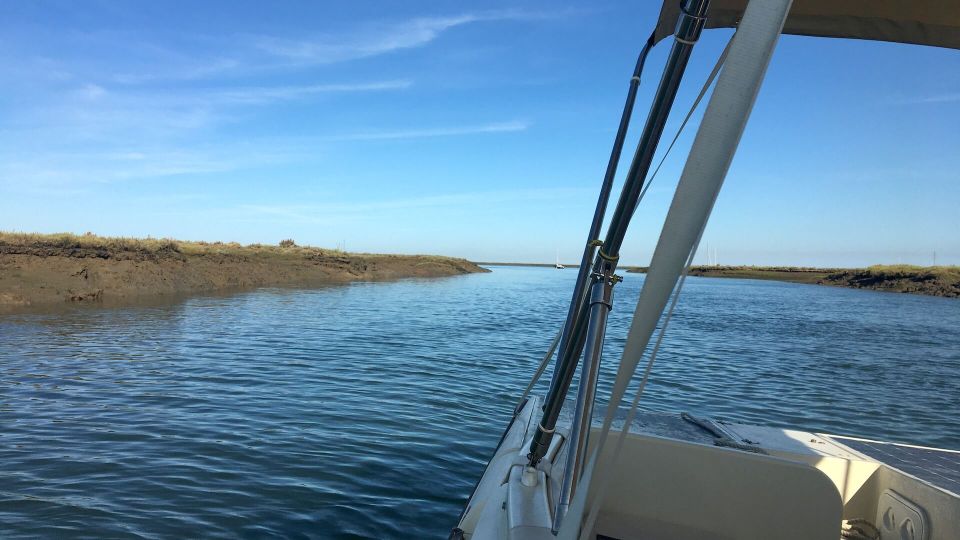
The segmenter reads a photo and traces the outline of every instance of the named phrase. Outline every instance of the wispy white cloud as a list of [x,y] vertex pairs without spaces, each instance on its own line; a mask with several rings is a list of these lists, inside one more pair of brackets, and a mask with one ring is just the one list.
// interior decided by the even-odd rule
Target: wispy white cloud
[[[154,131],[149,138],[124,140],[121,133],[113,130],[84,143],[80,148],[97,147],[97,151],[62,150],[70,147],[70,141],[61,141],[44,149],[15,152],[7,144],[7,151],[0,154],[0,186],[12,189],[29,185],[58,187],[105,184],[135,180],[207,174],[218,174],[307,160],[315,160],[325,144],[346,141],[364,141],[451,137],[516,132],[528,129],[529,123],[522,120],[496,123],[399,130],[376,130],[364,132],[307,137],[266,138],[253,140],[231,140],[211,145],[194,146],[174,141],[165,143],[169,136]],[[144,118],[131,112],[124,129],[131,133]],[[10,138],[0,135],[0,142]]]
[[107,93],[105,89],[101,86],[96,84],[88,83],[75,90],[74,94],[81,99],[85,101],[94,101],[104,97]]
[[[111,82],[127,85],[137,85],[165,81],[186,81],[239,76],[252,73],[282,69],[295,69],[313,65],[329,64],[373,57],[401,50],[422,47],[431,43],[450,30],[467,25],[484,22],[532,20],[559,16],[513,10],[490,10],[443,16],[419,17],[396,21],[374,21],[362,23],[349,30],[294,37],[272,35],[248,34],[203,39],[205,46],[212,49],[207,55],[189,54],[159,46],[141,46],[139,53],[151,57],[150,72],[128,70],[110,75]],[[116,35],[110,34],[107,39],[121,39]]]
[[87,108],[90,101],[108,102],[116,105],[130,105],[140,108],[187,106],[198,106],[249,105],[308,98],[326,94],[344,94],[404,90],[414,85],[410,79],[394,79],[380,81],[269,86],[206,88],[183,89],[175,92],[167,91],[163,92],[135,90],[122,87],[110,90],[100,85],[89,83],[69,92],[68,97],[77,98]]
[[934,104],[943,103],[949,103],[960,102],[960,92],[933,95],[909,97],[903,98],[897,98],[892,100],[892,104],[903,105]]
[[457,136],[476,134],[514,132],[524,131],[528,129],[530,124],[524,121],[512,121],[506,122],[477,125],[429,128],[423,129],[396,130],[390,131],[371,131],[348,134],[326,136],[324,140],[339,141],[403,139]]
[[94,188],[101,185],[134,180],[165,178],[191,175],[224,173],[261,166],[287,162],[301,156],[295,150],[287,152],[276,148],[252,148],[248,145],[228,144],[219,147],[199,148],[194,150],[172,149],[155,149],[121,150],[102,152],[65,152],[47,151],[18,156],[0,154],[0,185],[5,190],[21,192],[43,188],[61,190],[66,196],[78,188]]
[[133,85],[162,81],[184,81],[206,79],[239,70],[245,66],[245,62],[232,58],[222,58],[216,57],[207,59],[179,61],[170,66],[159,68],[153,67],[150,72],[123,72],[112,75],[111,79],[114,83]]
[[38,148],[58,148],[60,144],[97,143],[103,148],[110,148],[113,143],[125,144],[136,140],[143,144],[152,144],[159,140],[183,139],[190,134],[207,129],[230,118],[222,106],[210,100],[186,99],[182,96],[160,95],[156,97],[118,94],[106,90],[96,96],[75,92],[60,99],[39,100],[34,107],[25,107],[15,112],[0,133],[0,142],[5,140],[23,144],[31,139]]
[[420,17],[398,22],[368,24],[349,33],[335,35],[331,34],[295,39],[271,36],[258,36],[254,42],[258,49],[271,55],[297,63],[324,64],[370,57],[405,49],[421,47],[437,39],[442,33],[457,27],[477,22],[530,19],[538,16],[514,10],[501,10],[436,17]]
[[413,87],[413,81],[406,79],[357,82],[332,82],[317,84],[240,87],[187,88],[174,91],[160,91],[120,86],[108,87],[93,83],[82,83],[69,89],[40,96],[14,111],[0,127],[0,144],[5,140],[17,143],[34,140],[33,147],[57,148],[60,143],[97,142],[108,150],[114,143],[125,147],[133,140],[144,146],[183,140],[193,134],[200,133],[250,117],[243,107],[263,106],[278,102],[301,101],[329,96],[401,91]]
[[392,214],[424,210],[432,208],[448,210],[460,208],[473,208],[510,203],[543,202],[578,199],[593,190],[584,188],[545,188],[541,189],[523,189],[454,193],[390,199],[336,202],[320,204],[242,205],[224,211],[240,220],[278,221],[300,223],[343,223],[347,221],[381,219]]
[[[0,64],[18,67],[16,88],[8,87],[4,94],[21,98],[0,125],[0,184],[9,187],[29,184],[62,188],[149,178],[222,173],[274,163],[314,159],[325,143],[419,139],[518,132],[528,129],[530,123],[519,120],[492,122],[482,118],[460,125],[418,126],[416,119],[393,129],[329,127],[308,137],[258,140],[259,148],[244,146],[252,129],[261,116],[274,113],[266,107],[270,103],[330,99],[347,95],[405,91],[415,85],[411,79],[401,77],[378,80],[321,80],[303,84],[303,72],[270,86],[281,77],[260,78],[261,71],[287,69],[293,71],[315,65],[349,61],[425,46],[453,29],[482,22],[533,19],[543,16],[512,10],[501,10],[363,23],[351,29],[291,38],[276,36],[180,36],[158,44],[126,30],[65,35],[59,44],[63,51],[54,61],[42,55],[0,56]],[[122,55],[99,54],[122,46]],[[241,75],[249,86],[235,84]],[[180,84],[188,80],[201,80],[205,83]]]
[[392,80],[366,83],[328,84],[289,86],[263,87],[252,87],[218,91],[212,91],[206,95],[200,94],[200,98],[213,100],[220,103],[245,104],[258,104],[270,102],[305,98],[322,94],[337,93],[351,93],[408,89],[413,83],[409,80]]
[[952,93],[936,95],[918,99],[916,102],[921,103],[939,103],[956,102],[960,102],[960,92]]

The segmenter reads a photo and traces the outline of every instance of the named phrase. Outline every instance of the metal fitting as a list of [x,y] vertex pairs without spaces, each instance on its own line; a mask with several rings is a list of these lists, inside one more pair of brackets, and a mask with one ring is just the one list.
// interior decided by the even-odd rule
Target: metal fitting
[[598,304],[606,305],[608,309],[612,309],[612,301],[614,281],[607,278],[606,276],[600,275],[598,280],[594,284],[591,290],[590,303],[591,305]]
[[700,0],[694,0],[686,3],[681,9],[674,35],[675,39],[680,42],[691,45],[695,43],[699,38],[704,27],[706,19],[706,12],[710,1]]

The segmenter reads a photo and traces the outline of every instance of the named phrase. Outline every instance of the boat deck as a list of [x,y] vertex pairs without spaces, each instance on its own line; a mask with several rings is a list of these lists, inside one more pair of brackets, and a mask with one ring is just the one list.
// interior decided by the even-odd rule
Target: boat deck
[[[714,443],[715,437],[707,431],[695,424],[684,420],[679,413],[647,412],[638,412],[631,425],[631,432],[645,434],[710,445]],[[622,429],[625,415],[619,410],[611,430],[616,431]]]
[[[708,445],[733,446],[742,450],[779,454],[786,453],[803,456],[831,456],[847,459],[866,458],[897,469],[924,482],[960,497],[960,451],[884,442],[845,436],[816,434],[808,432],[732,423],[704,418],[696,418],[678,413],[639,411],[631,424],[630,432]],[[569,425],[573,409],[571,400],[570,407],[564,407],[558,424]],[[622,428],[625,417],[624,411],[619,410],[612,429],[617,432]],[[596,429],[602,425],[602,417],[596,415],[593,425]]]
[[[696,418],[706,425],[701,425],[684,418],[678,413],[638,412],[631,426],[631,432],[663,437],[702,444],[725,446],[724,442],[739,442],[744,450],[753,447],[761,451],[785,451],[798,454],[821,455],[830,455],[847,459],[856,458],[842,447],[844,447],[867,458],[897,469],[956,496],[960,496],[960,451],[893,443],[836,435],[817,435],[812,433],[714,421],[707,418]],[[614,430],[622,429],[624,416],[621,411],[614,423]],[[594,427],[599,427],[601,420],[596,418]]]
[[830,438],[870,458],[892,467],[960,497],[960,451],[948,450],[876,441],[864,439],[830,435]]

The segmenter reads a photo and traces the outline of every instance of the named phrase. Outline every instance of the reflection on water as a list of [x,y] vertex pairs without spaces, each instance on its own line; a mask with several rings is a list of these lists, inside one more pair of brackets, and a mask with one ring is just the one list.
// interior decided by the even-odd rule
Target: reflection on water
[[[276,289],[109,309],[72,308],[0,317],[0,522],[4,537],[405,537],[445,537],[502,430],[516,398],[562,320],[574,272],[534,268],[496,268],[494,273],[443,279],[360,284],[311,290]],[[960,355],[960,303],[956,300],[768,282],[689,278],[644,402],[648,408],[692,411],[721,418],[960,448],[960,426],[956,420]],[[643,276],[629,274],[617,293],[601,385],[609,384]]]

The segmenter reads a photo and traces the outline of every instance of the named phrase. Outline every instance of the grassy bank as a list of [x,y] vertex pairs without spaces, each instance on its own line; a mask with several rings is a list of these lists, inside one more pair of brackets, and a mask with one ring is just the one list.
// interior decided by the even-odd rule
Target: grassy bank
[[897,292],[923,294],[956,298],[960,297],[960,266],[950,266],[923,267],[908,265],[876,265],[863,269],[842,270],[830,274],[823,280],[824,284]]
[[356,253],[306,246],[298,246],[290,239],[274,245],[184,241],[168,239],[103,237],[94,235],[13,233],[0,231],[0,309],[67,302],[111,302],[148,296],[174,295],[275,285],[309,285],[419,277],[438,277],[486,271],[467,260],[425,255],[387,255]]
[[[789,267],[733,266],[691,266],[689,275],[696,276],[730,278],[774,280],[799,283],[814,284],[949,297],[960,297],[960,266],[948,266],[924,267],[908,265],[875,265],[867,268],[857,269]],[[628,268],[628,272],[647,272],[645,267]]]

